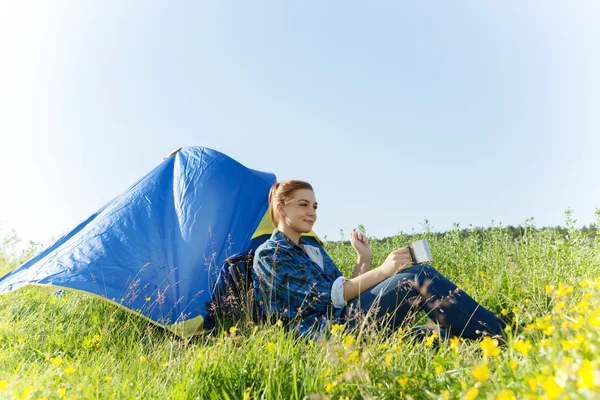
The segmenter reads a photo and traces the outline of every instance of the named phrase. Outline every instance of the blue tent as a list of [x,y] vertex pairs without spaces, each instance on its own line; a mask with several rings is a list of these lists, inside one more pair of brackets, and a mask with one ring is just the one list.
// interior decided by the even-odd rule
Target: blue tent
[[213,288],[224,260],[229,256],[246,251],[251,246],[256,245],[257,238],[265,237],[273,231],[268,216],[268,191],[277,178],[272,174],[249,169],[224,154],[203,147],[185,147],[174,152],[148,174],[115,199],[111,201],[41,253],[0,279],[0,294],[31,284],[51,286],[85,292],[122,306],[147,318],[157,324],[184,336],[189,336],[202,327],[209,314],[206,303],[211,301]]

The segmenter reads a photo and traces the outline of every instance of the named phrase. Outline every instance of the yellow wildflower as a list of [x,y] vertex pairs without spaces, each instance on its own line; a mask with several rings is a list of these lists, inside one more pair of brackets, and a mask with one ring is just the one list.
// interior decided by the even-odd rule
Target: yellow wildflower
[[490,337],[486,337],[480,342],[480,346],[483,352],[483,356],[486,357],[490,357],[497,356],[500,354],[500,350],[498,346],[498,341],[495,339],[491,339]]
[[465,390],[466,390],[467,386],[466,382],[463,380],[461,380],[460,383],[462,389]]
[[551,335],[556,331],[556,327],[554,325],[550,325],[546,327],[542,332],[546,335],[550,336]]
[[518,365],[518,361],[513,359],[511,361],[510,359],[509,365],[510,363],[510,367],[513,371],[516,370],[516,369]]
[[353,336],[351,335],[345,335],[343,343],[343,347],[346,349],[355,343],[355,340]]
[[331,371],[331,368],[328,368],[324,375],[325,378],[326,376],[326,378],[330,375]]
[[401,327],[400,326],[397,330],[398,335],[403,335],[405,332],[403,328]]
[[353,350],[355,351],[350,351],[348,355],[348,361],[350,361],[352,363],[358,363],[359,361],[359,354],[358,350]]
[[250,388],[246,388],[243,395],[243,400],[250,400]]
[[561,346],[566,350],[579,348],[583,343],[585,341],[585,337],[582,334],[578,333],[575,338],[574,338],[567,340],[560,340]]
[[435,332],[428,336],[425,342],[425,345],[428,347],[432,346],[433,342],[438,338],[438,336]]
[[516,400],[516,398],[514,394],[511,390],[505,390],[502,392],[497,394],[496,400]]
[[345,328],[346,327],[342,324],[333,324],[331,328],[331,333],[334,335],[338,334],[336,333],[339,332],[343,332],[343,331]]
[[390,365],[391,363],[391,355],[389,354],[388,353],[385,357],[385,363],[386,365]]
[[590,304],[589,303],[586,299],[582,299],[577,305],[577,311],[578,309],[579,313],[584,314],[588,312]]
[[576,320],[574,321],[570,321],[569,325],[575,330],[577,331],[578,330],[584,325],[585,321],[585,320],[582,316],[578,316]]
[[470,388],[466,393],[465,398],[467,400],[474,400],[477,396],[479,394],[479,390],[477,388],[473,387],[474,388]]
[[57,356],[51,360],[51,363],[56,366],[60,366],[62,363],[62,357],[59,355]]
[[483,365],[476,365],[472,371],[472,375],[476,380],[481,382],[485,381],[489,379],[490,375],[487,362],[482,364]]
[[551,400],[558,398],[564,390],[564,384],[559,384],[559,381],[554,376],[544,377],[543,381],[542,386],[548,399]]
[[8,382],[6,381],[0,381],[0,390],[4,390],[4,389],[8,384]]
[[450,393],[449,392],[447,389],[445,389],[440,392],[440,394],[442,399],[445,400],[449,400]]
[[600,307],[590,314],[589,318],[589,322],[591,326],[596,327],[600,327]]
[[596,389],[597,385],[594,379],[594,372],[592,364],[589,360],[582,361],[582,363],[577,373],[577,387],[580,389]]
[[141,355],[139,359],[140,361],[141,362],[142,362],[146,361],[146,357],[142,355]]
[[541,339],[538,343],[539,348],[542,349],[547,348],[550,343],[551,342],[547,339]]
[[565,308],[565,304],[564,301],[558,301],[555,306],[553,310],[555,311],[559,311]]
[[552,294],[550,293],[554,292],[554,288],[555,289],[553,285],[546,284],[548,285],[545,286],[545,290],[547,294]]
[[573,292],[573,287],[568,285],[566,286],[561,283],[560,283],[556,293],[556,297],[559,298],[566,296],[571,293]]
[[459,351],[459,346],[460,340],[458,337],[454,337],[449,340],[451,349],[453,349],[457,354]]
[[107,382],[110,382],[112,379],[112,377],[110,376],[105,376],[104,380]]
[[266,345],[266,349],[270,352],[272,352],[274,349],[274,343],[270,342],[269,341]]
[[333,389],[337,384],[337,382],[333,382],[331,383],[327,383],[325,387],[325,391],[328,393],[333,390]]
[[520,339],[519,339],[514,342],[514,348],[524,357],[526,357],[528,353],[531,349],[532,348],[531,344],[529,340],[524,341]]
[[528,380],[528,384],[531,390],[531,391],[536,392],[538,388],[537,381],[535,378],[529,378]]
[[146,302],[148,302],[152,299],[149,297],[147,297],[145,298]]
[[587,280],[583,280],[578,284],[582,287],[588,287],[590,286],[590,282]]
[[22,395],[23,400],[24,399],[28,398],[29,395],[34,391],[34,387],[33,386],[29,386],[31,387],[26,388]]
[[234,336],[235,335],[237,331],[237,327],[233,326],[231,328],[230,326],[229,333]]
[[57,393],[60,398],[64,397],[66,393],[66,389],[63,387],[62,387],[56,391],[58,392]]
[[443,371],[443,367],[441,365],[437,365],[439,366],[436,366],[435,371],[437,375],[440,375]]
[[408,378],[406,377],[399,377],[397,380],[397,382],[402,386],[400,387],[404,388],[406,387],[408,382]]
[[279,320],[276,322],[276,326],[281,327],[283,326],[283,324],[282,320]]
[[68,374],[72,374],[75,370],[75,369],[72,365],[68,367],[64,370],[64,373]]
[[508,314],[508,310],[506,309],[502,309],[501,311],[501,315],[503,316],[507,316]]

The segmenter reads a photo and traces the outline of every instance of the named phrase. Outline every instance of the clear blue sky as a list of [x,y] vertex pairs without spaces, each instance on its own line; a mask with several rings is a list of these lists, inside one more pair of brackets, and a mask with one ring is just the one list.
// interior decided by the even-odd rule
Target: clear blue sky
[[453,224],[489,226],[491,222],[516,225],[533,216],[538,226],[564,224],[564,210],[571,207],[580,223],[590,224],[600,203],[600,45],[600,3],[594,0],[573,2],[557,1],[347,2],[102,1],[2,2],[0,3],[0,222],[4,229],[16,229],[21,237],[46,243],[77,224],[154,167],[172,149],[189,144],[217,149],[251,168],[274,172],[279,179],[298,178],[312,182],[321,208],[315,231],[332,239],[362,222],[370,234],[381,237],[420,229],[427,218],[436,230],[448,230]]

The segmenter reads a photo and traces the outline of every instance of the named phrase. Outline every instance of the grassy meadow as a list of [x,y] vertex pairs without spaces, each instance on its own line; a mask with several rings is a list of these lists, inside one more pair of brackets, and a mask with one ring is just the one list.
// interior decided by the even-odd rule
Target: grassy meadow
[[[600,399],[600,236],[579,231],[567,211],[566,234],[550,229],[538,229],[528,220],[517,237],[505,227],[454,229],[441,235],[427,230],[419,235],[402,234],[383,240],[373,240],[373,265],[381,264],[390,251],[419,238],[428,239],[434,259],[433,265],[483,305],[499,314],[513,313],[520,330],[507,332],[509,339],[506,344],[488,338],[482,341],[441,340],[434,335],[417,341],[411,336],[409,327],[391,333],[371,326],[352,336],[336,325],[328,341],[307,341],[285,331],[278,323],[257,325],[248,320],[219,319],[219,327],[185,341],[167,333],[144,320],[102,300],[71,292],[56,297],[50,288],[30,287],[0,296],[0,399],[194,399],[199,398],[232,399],[268,398],[273,399],[356,399],[401,398],[424,399]],[[329,242],[325,248],[346,275],[350,275],[356,257],[348,242]],[[7,237],[0,249],[0,274],[6,273],[30,256],[33,249],[15,254],[13,237]],[[596,226],[600,226],[600,210],[596,215]]]

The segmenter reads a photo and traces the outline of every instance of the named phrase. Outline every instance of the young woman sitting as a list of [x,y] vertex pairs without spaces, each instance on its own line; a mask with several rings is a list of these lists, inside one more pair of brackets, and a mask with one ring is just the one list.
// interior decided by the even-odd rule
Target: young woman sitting
[[252,277],[257,301],[263,312],[281,320],[286,326],[312,336],[325,334],[329,325],[345,323],[351,327],[356,327],[365,318],[355,318],[354,315],[370,315],[390,328],[395,329],[408,321],[408,317],[422,310],[440,327],[441,336],[458,336],[475,339],[485,335],[500,335],[506,324],[493,313],[483,307],[434,268],[426,264],[413,265],[408,248],[401,248],[391,252],[381,266],[371,269],[372,252],[366,236],[353,230],[350,235],[350,242],[358,256],[352,277],[345,278],[324,250],[305,244],[300,235],[310,232],[317,219],[317,203],[312,186],[305,181],[289,180],[272,185],[269,195],[270,213],[275,229],[271,237],[256,250],[253,264]]

